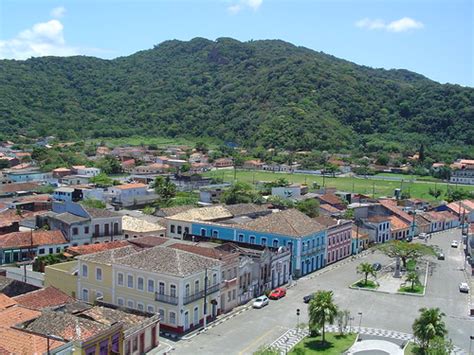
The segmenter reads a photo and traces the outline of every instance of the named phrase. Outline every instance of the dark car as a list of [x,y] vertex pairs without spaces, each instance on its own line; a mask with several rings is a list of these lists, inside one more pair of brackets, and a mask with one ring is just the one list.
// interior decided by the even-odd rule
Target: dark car
[[445,260],[445,256],[443,252],[439,252],[437,256],[437,259],[440,260]]
[[379,271],[382,267],[383,266],[379,263],[374,263],[372,266],[375,271]]
[[314,297],[314,293],[307,295],[303,297],[304,304],[305,302],[306,304],[310,302]]

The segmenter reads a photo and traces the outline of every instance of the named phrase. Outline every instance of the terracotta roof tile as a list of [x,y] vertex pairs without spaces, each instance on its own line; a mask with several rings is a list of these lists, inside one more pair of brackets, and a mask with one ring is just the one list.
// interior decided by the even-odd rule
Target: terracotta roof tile
[[104,251],[123,247],[129,245],[128,241],[121,240],[123,241],[115,241],[107,243],[92,244],[88,245],[84,245],[72,247],[67,248],[67,252],[72,255],[75,256],[91,254]]
[[62,232],[58,230],[48,231],[40,230],[30,232],[16,232],[5,234],[0,236],[0,247],[5,248],[21,247],[38,246],[45,245],[66,244],[67,242]]
[[23,307],[19,306],[15,306],[4,309],[0,313],[0,328],[7,328],[15,325],[35,318],[41,315],[41,312]]
[[45,308],[59,306],[68,303],[74,302],[76,300],[56,288],[52,287],[47,287],[39,290],[34,291],[15,297],[14,300],[20,305],[27,308],[38,310]]
[[121,190],[125,190],[137,188],[144,188],[149,187],[145,184],[141,183],[129,183],[131,184],[127,184],[114,186],[114,188]]
[[179,249],[180,250],[185,251],[203,256],[214,259],[220,260],[224,257],[231,254],[231,253],[213,248],[202,247],[188,244],[175,243],[175,244],[170,245],[169,248]]
[[[29,333],[19,330],[11,328],[0,328],[0,354],[39,354],[45,354],[48,350],[47,346],[48,342],[46,337],[41,336]],[[54,349],[64,344],[65,342],[54,340],[50,340],[49,344],[50,346],[50,350]]]
[[390,216],[389,218],[391,226],[391,230],[407,229],[410,225],[398,217],[396,216]]
[[0,310],[2,310],[17,304],[17,302],[12,298],[2,293],[0,293]]

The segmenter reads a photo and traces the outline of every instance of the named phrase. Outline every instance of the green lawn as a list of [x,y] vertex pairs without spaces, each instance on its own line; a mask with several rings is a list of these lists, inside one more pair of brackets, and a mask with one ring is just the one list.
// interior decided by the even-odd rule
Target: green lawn
[[415,352],[415,344],[413,342],[409,342],[407,346],[404,351],[404,354],[407,355],[413,355],[417,354]]
[[354,287],[365,288],[372,289],[376,289],[378,286],[376,282],[369,280],[367,280],[367,284],[365,284],[365,280],[363,278],[352,285]]
[[314,338],[308,337],[304,339],[295,346],[288,354],[297,355],[303,354],[306,355],[315,354],[334,355],[338,355],[342,354],[352,346],[356,338],[356,334],[349,334],[341,335],[333,333],[326,333],[326,342],[324,343],[321,342],[321,337]]
[[419,294],[423,294],[424,288],[424,286],[420,285],[414,285],[413,289],[412,290],[411,285],[412,284],[401,287],[398,291],[399,292],[410,293]]
[[[259,181],[273,181],[283,177],[292,183],[307,183],[311,188],[314,181],[321,186],[334,187],[339,190],[364,194],[377,197],[386,196],[393,197],[394,189],[402,187],[404,191],[409,191],[412,198],[420,198],[428,200],[435,200],[428,192],[430,187],[434,188],[435,182],[426,182],[390,181],[379,179],[369,179],[346,177],[324,177],[307,174],[278,173],[263,171],[255,171],[237,170],[235,174],[236,180],[251,183],[255,183]],[[234,181],[234,173],[233,169],[220,169],[222,170],[212,171],[205,174],[207,176],[221,178],[228,182]],[[445,193],[449,185],[445,183],[437,183],[436,188]],[[462,186],[462,189],[474,191],[474,186]],[[454,184],[449,184],[451,190],[455,188]]]

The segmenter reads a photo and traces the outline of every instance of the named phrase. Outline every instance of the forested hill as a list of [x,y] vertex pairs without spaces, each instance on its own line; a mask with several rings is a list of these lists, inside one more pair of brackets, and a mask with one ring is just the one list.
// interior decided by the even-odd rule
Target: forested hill
[[422,140],[428,144],[445,143],[458,145],[474,145],[474,89],[453,85],[442,85],[415,73],[404,70],[386,70],[369,68],[278,40],[241,42],[227,38],[210,41],[199,37],[187,42],[174,40],[161,43],[154,48],[112,60],[104,60],[91,57],[42,57],[24,61],[0,60],[0,139],[17,135],[36,136],[54,135],[64,139],[83,137],[116,137],[133,135],[184,136],[211,136],[249,146],[257,145],[282,147],[292,149],[335,149],[366,144],[372,140],[377,140],[417,144]]

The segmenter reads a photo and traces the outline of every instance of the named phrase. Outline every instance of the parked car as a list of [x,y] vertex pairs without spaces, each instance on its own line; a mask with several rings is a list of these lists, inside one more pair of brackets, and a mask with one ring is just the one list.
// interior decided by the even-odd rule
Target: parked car
[[277,288],[270,293],[269,298],[275,300],[279,299],[285,296],[286,294],[286,289],[284,288]]
[[381,270],[382,266],[380,263],[374,263],[372,266],[375,271],[377,271]]
[[459,285],[459,291],[461,292],[468,293],[469,291],[469,287],[467,283],[465,282],[461,282]]
[[440,260],[445,260],[445,256],[443,252],[439,252],[437,256],[437,259]]
[[427,238],[427,234],[425,233],[420,233],[418,236],[419,239],[426,239]]
[[455,240],[453,240],[451,244],[451,247],[456,248],[458,247],[458,242]]
[[253,308],[258,308],[258,309],[262,308],[267,305],[269,304],[269,299],[265,296],[259,296],[253,303]]
[[308,295],[307,295],[303,297],[303,302],[307,304],[308,303],[314,298],[315,294],[313,293]]

